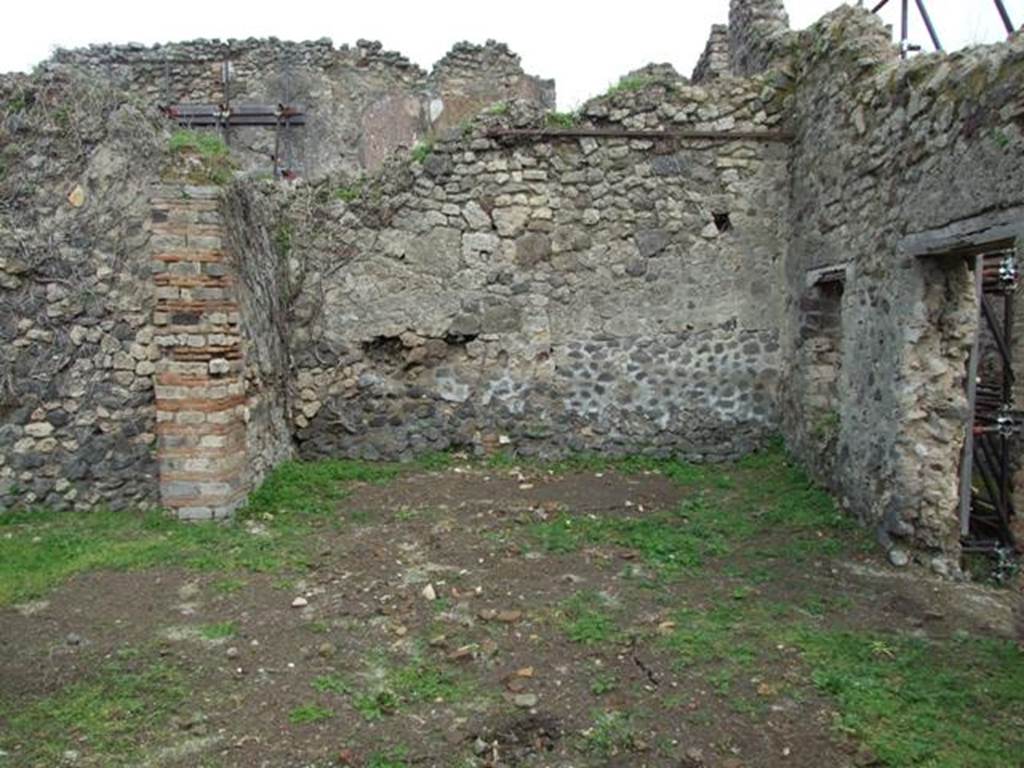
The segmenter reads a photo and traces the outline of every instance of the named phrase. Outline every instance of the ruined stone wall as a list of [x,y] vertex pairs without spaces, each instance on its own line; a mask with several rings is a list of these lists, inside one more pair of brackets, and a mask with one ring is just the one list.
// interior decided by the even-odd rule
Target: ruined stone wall
[[[389,152],[400,146],[411,147],[428,135],[455,126],[489,104],[518,96],[547,108],[554,107],[554,83],[523,74],[518,58],[501,44],[490,41],[483,47],[460,43],[428,74],[396,52],[384,51],[379,43],[366,41],[336,49],[328,39],[297,43],[268,39],[218,41],[199,40],[153,47],[109,45],[59,51],[41,67],[48,70],[76,70],[104,80],[148,108],[180,102],[224,103],[223,62],[230,59],[229,91],[231,103],[295,103],[306,108],[307,125],[283,132],[282,163],[304,175],[317,176],[337,169],[351,173],[379,167]],[[232,151],[244,168],[255,174],[266,174],[272,167],[275,140],[273,128],[232,128]]]
[[[964,390],[965,366],[977,319],[972,280],[962,259],[920,258],[913,244],[923,232],[948,230],[979,215],[1019,221],[1024,195],[1024,142],[1021,137],[1024,79],[1024,44],[1019,36],[1010,44],[975,48],[949,55],[926,55],[901,63],[882,23],[864,10],[843,7],[799,35],[793,122],[797,135],[791,154],[790,244],[786,270],[790,296],[786,357],[793,360],[783,399],[783,422],[790,445],[836,490],[845,505],[877,528],[887,546],[906,543],[955,557],[958,552],[956,515],[959,467],[966,414]],[[816,298],[807,278],[810,270],[847,265],[841,312],[842,344],[840,383],[833,403],[814,401],[822,377],[835,374],[817,368],[806,330]],[[946,571],[950,560],[938,556],[933,567]]]
[[695,67],[691,78],[694,83],[702,83],[722,77],[728,76],[730,71],[729,34],[727,25],[713,25],[708,42]]
[[153,291],[148,279],[149,187],[158,174],[160,153],[159,125],[119,94],[86,79],[65,73],[0,77],[0,509],[19,504],[57,508],[146,504],[156,502],[155,424],[153,378],[156,350],[151,322]]
[[[775,391],[780,369],[778,272],[784,248],[785,145],[761,141],[693,141],[593,138],[507,143],[487,136],[489,125],[537,125],[537,117],[514,113],[483,118],[470,135],[439,143],[421,165],[403,160],[361,188],[310,187],[290,201],[297,209],[283,225],[296,234],[290,253],[296,297],[292,311],[291,352],[296,371],[293,416],[300,455],[403,458],[421,451],[460,446],[481,450],[502,445],[526,453],[556,454],[571,449],[676,454],[700,460],[735,457],[764,442],[776,429]],[[592,102],[583,109],[586,125],[634,128],[763,129],[778,125],[784,102],[764,80],[701,88],[674,79]]]
[[[221,205],[222,214],[226,224],[227,246],[233,272],[237,277],[237,291],[242,321],[243,380],[246,399],[246,432],[247,484],[254,488],[272,468],[293,456],[293,442],[288,414],[288,384],[290,372],[287,307],[290,300],[287,262],[278,255],[285,242],[275,247],[268,224],[275,219],[275,211],[261,207],[261,199],[248,183],[235,183],[225,191]],[[278,237],[287,239],[290,235],[287,230],[278,231]]]
[[728,35],[729,56],[732,74],[739,76],[749,76],[763,71],[774,65],[783,64],[790,54],[793,36],[789,29],[789,21],[783,0],[730,0]]

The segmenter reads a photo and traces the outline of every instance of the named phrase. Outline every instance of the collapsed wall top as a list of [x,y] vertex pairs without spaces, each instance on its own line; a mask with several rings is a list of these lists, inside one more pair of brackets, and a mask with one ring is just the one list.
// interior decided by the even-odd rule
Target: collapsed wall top
[[788,16],[782,0],[730,0],[729,25],[713,25],[708,42],[693,72],[693,80],[698,83],[730,75],[744,77],[754,75],[767,69],[786,55],[785,42],[791,35]]
[[427,73],[399,53],[384,50],[380,43],[362,40],[335,48],[329,39],[301,42],[254,38],[243,40],[196,40],[149,47],[140,45],[104,45],[56,52],[52,59],[40,65],[42,70],[75,70],[105,81],[151,108],[179,104],[241,105],[262,104],[272,111],[279,105],[300,106],[305,116],[305,126],[286,129],[280,137],[265,128],[248,127],[232,128],[239,138],[232,145],[244,170],[266,172],[272,157],[279,171],[317,177],[333,171],[355,173],[378,167],[389,153],[399,146],[411,147],[433,133],[449,129],[493,103],[518,98],[548,109],[555,105],[555,82],[523,73],[519,58],[503,44],[491,40],[482,45],[458,43]]

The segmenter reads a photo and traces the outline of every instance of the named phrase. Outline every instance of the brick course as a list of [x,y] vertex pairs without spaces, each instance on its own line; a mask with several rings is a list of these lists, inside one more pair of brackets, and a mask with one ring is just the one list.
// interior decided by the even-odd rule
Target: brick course
[[153,319],[160,356],[156,364],[155,384],[161,504],[185,519],[215,519],[230,516],[244,501],[249,486],[246,459],[246,408],[243,355],[235,277],[222,246],[224,238],[216,188],[163,188],[151,201],[153,283],[156,297]]

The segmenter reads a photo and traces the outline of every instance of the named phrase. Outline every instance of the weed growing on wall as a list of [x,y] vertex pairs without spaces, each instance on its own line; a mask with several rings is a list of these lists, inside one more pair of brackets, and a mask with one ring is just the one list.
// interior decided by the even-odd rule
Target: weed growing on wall
[[609,97],[621,93],[633,92],[641,90],[651,84],[653,80],[651,77],[643,75],[623,76],[616,84],[610,85],[604,96]]
[[235,166],[230,157],[229,149],[221,136],[217,133],[210,131],[180,130],[171,135],[169,142],[169,149],[172,155],[173,167],[169,172],[173,177],[177,171],[185,180],[193,183],[223,185],[231,180]]
[[412,160],[417,163],[423,163],[430,155],[434,148],[434,138],[428,138],[418,143],[413,149],[411,155]]
[[575,126],[579,119],[579,115],[573,112],[560,112],[554,111],[546,113],[545,118],[545,122],[548,127],[565,128],[571,128]]

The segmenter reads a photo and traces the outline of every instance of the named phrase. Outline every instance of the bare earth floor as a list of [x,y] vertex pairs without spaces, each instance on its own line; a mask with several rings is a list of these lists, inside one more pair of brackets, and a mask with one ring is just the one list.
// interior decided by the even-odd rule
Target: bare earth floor
[[1024,657],[1014,640],[1013,589],[940,582],[919,570],[897,571],[885,565],[862,533],[835,513],[832,503],[776,450],[731,467],[701,469],[673,463],[475,464],[454,460],[377,475],[346,464],[293,466],[256,499],[248,519],[214,535],[151,520],[132,527],[39,514],[8,517],[0,526],[0,554],[17,552],[18,570],[6,571],[0,610],[0,767],[29,766],[672,766],[680,768],[778,766],[1011,766],[1024,764]]

